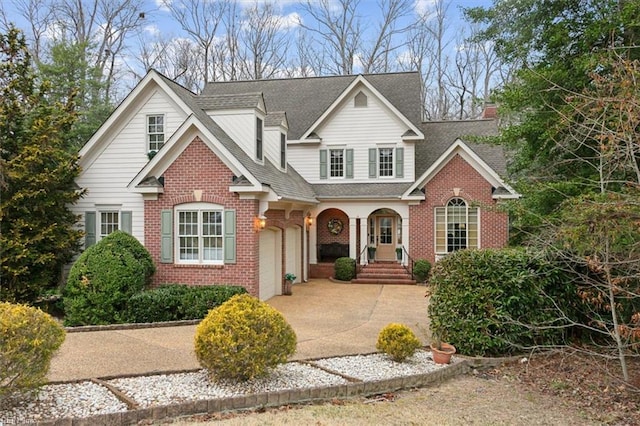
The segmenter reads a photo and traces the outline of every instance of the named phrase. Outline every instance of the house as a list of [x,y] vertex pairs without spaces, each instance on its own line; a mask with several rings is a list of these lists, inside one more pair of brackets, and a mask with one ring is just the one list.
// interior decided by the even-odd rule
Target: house
[[[82,171],[76,183],[88,193],[73,209],[80,216],[87,247],[118,228],[132,234],[149,249],[157,267],[154,284],[183,283],[195,285],[239,284],[264,300],[282,293],[284,273],[293,273],[299,281],[331,274],[333,259],[344,255],[368,264],[367,247],[376,247],[375,258],[407,264],[410,259],[424,258],[433,261],[457,249],[505,246],[508,236],[508,217],[494,208],[503,200],[519,196],[504,180],[505,160],[501,148],[474,142],[469,136],[495,134],[496,120],[429,122],[422,121],[420,77],[414,72],[402,73],[208,83],[199,96],[151,69],[80,151]],[[396,261],[396,249],[400,247],[401,259]]]

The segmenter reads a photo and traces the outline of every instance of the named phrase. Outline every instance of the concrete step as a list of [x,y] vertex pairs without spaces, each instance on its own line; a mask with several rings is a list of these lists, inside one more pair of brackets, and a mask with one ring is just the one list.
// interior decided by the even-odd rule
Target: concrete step
[[410,279],[409,275],[405,273],[380,273],[362,272],[358,274],[357,278],[364,279]]

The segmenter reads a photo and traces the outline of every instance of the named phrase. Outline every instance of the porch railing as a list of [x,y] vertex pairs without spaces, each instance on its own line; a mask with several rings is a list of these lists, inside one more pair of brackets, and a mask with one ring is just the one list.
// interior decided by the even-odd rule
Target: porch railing
[[365,246],[361,251],[358,256],[355,262],[355,277],[353,278],[357,278],[359,273],[362,269],[366,263],[367,262],[362,262],[361,259],[362,259],[364,254],[368,247],[366,244]]
[[402,246],[403,256],[407,258],[407,262],[402,262],[402,264],[406,271],[411,275],[411,279],[413,280],[415,279],[413,271],[414,267],[414,262],[413,258],[409,255],[409,253],[404,245]]

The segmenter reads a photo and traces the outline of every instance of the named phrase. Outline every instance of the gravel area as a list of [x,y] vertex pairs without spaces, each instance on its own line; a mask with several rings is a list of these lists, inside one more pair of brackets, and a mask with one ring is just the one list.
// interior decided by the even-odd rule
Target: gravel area
[[[341,375],[365,381],[372,381],[427,373],[443,367],[432,363],[430,352],[419,350],[414,356],[402,363],[393,362],[384,354],[359,355],[321,359],[306,363],[290,362],[277,367],[269,376],[242,383],[210,380],[205,369],[194,372],[112,379],[106,383],[121,391],[143,408],[197,400],[222,398],[247,394],[345,384],[347,380]],[[126,405],[116,398],[106,387],[88,381],[72,384],[45,385],[35,397],[21,401],[10,409],[0,409],[0,426],[64,418],[81,418],[127,410]]]
[[[430,352],[419,350],[411,357],[401,363],[395,362],[391,360],[383,354],[359,355],[329,358],[314,361],[314,364],[331,371],[353,378],[365,381],[374,381],[428,373],[446,366],[440,365],[433,363]],[[452,363],[455,363],[455,357],[452,357]]]

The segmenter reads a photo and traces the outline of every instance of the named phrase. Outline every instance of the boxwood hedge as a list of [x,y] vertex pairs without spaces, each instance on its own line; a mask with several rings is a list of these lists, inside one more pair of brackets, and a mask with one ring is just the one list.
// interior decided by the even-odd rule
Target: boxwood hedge
[[565,338],[566,328],[545,328],[540,326],[564,326],[559,309],[567,313],[578,303],[575,288],[570,279],[555,264],[540,253],[516,249],[463,250],[450,254],[435,264],[431,278],[431,297],[428,310],[432,335],[454,344],[462,354],[480,356],[509,354],[534,346],[560,343]]

